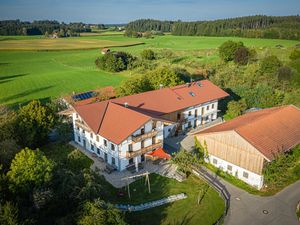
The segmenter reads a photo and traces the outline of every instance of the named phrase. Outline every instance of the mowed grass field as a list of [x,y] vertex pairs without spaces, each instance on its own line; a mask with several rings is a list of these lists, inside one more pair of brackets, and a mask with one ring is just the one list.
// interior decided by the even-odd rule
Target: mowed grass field
[[[146,44],[127,47],[112,47],[112,50],[120,50],[132,53],[137,56],[143,49],[148,48],[159,51],[170,49],[182,56],[174,60],[174,63],[179,63],[193,59],[198,63],[214,60],[218,60],[217,49],[224,41],[228,40],[243,41],[246,46],[254,47],[260,51],[271,51],[278,55],[284,59],[291,48],[300,42],[296,41],[284,40],[257,39],[222,37],[192,37],[167,35],[163,36],[158,36],[152,39],[136,39],[125,37],[121,35],[113,35],[111,36],[93,36],[72,38],[56,39],[44,39],[39,36],[27,37],[0,37],[0,45],[7,50],[0,51],[0,104],[6,104],[15,106],[29,101],[33,99],[48,99],[54,97],[58,97],[66,94],[88,90],[109,85],[116,86],[124,79],[130,76],[131,72],[127,71],[120,73],[111,73],[99,70],[95,65],[94,62],[97,57],[101,56],[100,49],[110,43],[114,46],[123,46],[132,43],[143,42]],[[17,44],[21,48],[33,48],[32,51],[12,51]],[[46,42],[47,48],[52,48],[60,51],[44,51],[45,47],[41,43]],[[96,43],[97,49],[86,50]],[[275,48],[279,44],[288,50]],[[204,55],[207,50],[212,51],[211,55]],[[24,43],[30,43],[30,47],[23,47]],[[66,45],[69,49],[76,48],[81,50],[66,50]],[[198,54],[205,57],[197,57]]]

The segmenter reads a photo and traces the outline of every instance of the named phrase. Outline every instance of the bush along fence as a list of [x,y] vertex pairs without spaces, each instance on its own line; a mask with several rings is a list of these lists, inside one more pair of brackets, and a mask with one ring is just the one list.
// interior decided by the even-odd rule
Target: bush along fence
[[210,174],[204,169],[202,167],[198,167],[194,166],[192,168],[193,175],[194,174],[197,176],[202,178],[215,189],[224,200],[225,204],[225,208],[223,213],[221,217],[217,220],[216,225],[223,224],[225,216],[227,215],[230,205],[230,194],[224,185],[216,179],[217,177],[217,175],[215,175],[215,177]]
[[167,197],[159,200],[153,201],[146,203],[134,206],[132,205],[125,205],[119,204],[115,205],[115,207],[123,211],[140,211],[152,208],[166,204],[183,199],[187,198],[187,195],[184,193],[180,193],[182,194],[172,195]]

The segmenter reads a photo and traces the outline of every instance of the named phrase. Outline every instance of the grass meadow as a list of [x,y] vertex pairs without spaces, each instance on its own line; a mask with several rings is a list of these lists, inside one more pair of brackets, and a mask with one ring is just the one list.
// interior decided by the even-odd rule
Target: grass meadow
[[[132,53],[134,55],[138,56],[141,51],[146,48],[150,48],[157,52],[165,52],[171,49],[174,56],[171,61],[163,58],[158,59],[161,65],[170,64],[186,67],[199,65],[213,62],[219,59],[217,49],[224,41],[228,40],[243,41],[246,46],[256,48],[260,55],[274,54],[278,55],[281,60],[286,60],[290,50],[294,46],[299,43],[298,41],[265,39],[259,39],[224,37],[208,37],[174,36],[170,35],[158,36],[152,39],[137,39],[125,37],[121,35],[104,35],[100,36],[85,36],[73,38],[51,39],[45,39],[40,36],[4,36],[0,37],[0,68],[0,104],[6,104],[15,106],[34,99],[48,99],[52,97],[58,97],[75,91],[76,92],[88,90],[109,85],[116,86],[124,79],[128,78],[132,74],[131,70],[120,73],[111,73],[99,70],[94,63],[95,59],[101,55],[100,49],[104,47],[111,46],[112,50],[120,50]],[[145,43],[140,45],[124,47],[124,46],[139,43],[141,42]],[[284,49],[279,49],[274,46],[281,44]]]

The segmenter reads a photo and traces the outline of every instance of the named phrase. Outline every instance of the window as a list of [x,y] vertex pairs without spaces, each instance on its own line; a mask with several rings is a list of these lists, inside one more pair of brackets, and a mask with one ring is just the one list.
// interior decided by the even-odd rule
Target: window
[[201,109],[201,113],[203,116],[204,112],[204,107],[202,107]]
[[190,115],[192,114],[190,110],[188,113],[188,116],[192,116]]
[[145,129],[143,127],[141,130],[141,131],[142,136],[145,132]]
[[100,150],[101,149],[97,148],[97,154],[100,155]]
[[180,120],[181,116],[181,114],[179,113],[177,113],[177,120]]
[[129,165],[134,163],[133,160],[133,158],[130,158],[129,161]]
[[209,110],[209,105],[207,105],[206,110]]
[[153,136],[152,139],[152,145],[156,143],[156,136]]
[[142,140],[141,143],[141,148],[144,148],[144,140]]
[[82,130],[83,134],[85,134],[85,130]]
[[196,108],[195,113],[195,117],[199,116],[198,115],[198,110]]
[[93,133],[90,133],[90,138],[93,138]]
[[96,136],[96,141],[99,142],[99,136]]
[[128,144],[128,150],[130,153],[133,149],[132,148],[132,144]]
[[80,129],[77,125],[76,129],[79,131]]
[[152,124],[152,129],[155,129],[156,127],[156,121],[153,121]]
[[212,109],[214,109],[214,104],[212,104]]
[[95,145],[91,144],[91,150],[94,151],[94,146]]
[[213,164],[217,165],[218,162],[217,159],[213,159]]
[[76,112],[76,118],[78,118],[78,114]]
[[232,166],[231,165],[227,165],[227,169],[228,171],[232,171]]
[[190,122],[189,120],[188,125],[189,128],[192,127],[191,120]]
[[107,140],[104,139],[104,146],[107,147]]
[[115,145],[113,144],[111,144],[111,150],[114,151],[115,149]]
[[247,179],[248,179],[249,174],[248,173],[244,171],[243,173],[243,177]]
[[112,165],[115,165],[115,159],[116,158],[112,157]]
[[79,135],[78,138],[78,142],[81,142],[81,139]]

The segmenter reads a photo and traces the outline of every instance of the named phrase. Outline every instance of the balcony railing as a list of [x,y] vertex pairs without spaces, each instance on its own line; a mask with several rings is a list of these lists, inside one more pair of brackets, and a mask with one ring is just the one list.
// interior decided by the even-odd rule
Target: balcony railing
[[148,138],[151,138],[155,136],[156,134],[157,136],[158,131],[156,130],[151,130],[153,131],[143,134],[141,134],[136,136],[132,136],[132,141],[135,142],[139,142]]
[[75,125],[85,130],[86,131],[91,131],[89,127],[79,120],[75,120]]
[[162,147],[162,142],[158,142],[158,143],[153,144],[149,146],[142,148],[139,150],[130,152],[126,152],[126,158],[130,158],[137,157],[135,156],[141,155],[156,149]]

